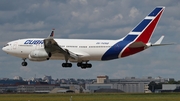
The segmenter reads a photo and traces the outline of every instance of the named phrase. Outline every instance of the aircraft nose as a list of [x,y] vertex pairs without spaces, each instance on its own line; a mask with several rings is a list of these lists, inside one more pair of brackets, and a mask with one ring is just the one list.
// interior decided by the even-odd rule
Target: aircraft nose
[[4,52],[6,51],[4,46],[2,49]]
[[8,52],[8,48],[7,47],[3,47],[2,50],[7,53]]

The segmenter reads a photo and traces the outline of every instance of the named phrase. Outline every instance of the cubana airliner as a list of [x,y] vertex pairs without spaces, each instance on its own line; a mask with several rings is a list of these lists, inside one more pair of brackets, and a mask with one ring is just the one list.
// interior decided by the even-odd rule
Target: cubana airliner
[[91,61],[104,61],[121,58],[135,54],[144,50],[150,47],[155,46],[168,45],[170,44],[161,44],[162,40],[163,40],[164,36],[161,36],[159,40],[154,43],[149,42],[151,37],[162,14],[165,8],[166,7],[158,6],[148,15],[135,27],[124,37],[120,39],[114,40],[98,40],[76,39],[58,39],[54,38],[54,29],[47,38],[33,38],[21,39],[9,42],[2,48],[2,50],[9,54],[17,57],[22,58],[23,62],[22,61],[22,66],[27,66],[26,58],[32,61],[45,61],[50,59],[55,60],[66,60],[64,61],[66,62],[62,63],[62,67],[72,67],[72,62],[77,64],[77,66],[83,68],[81,69],[90,68],[93,66],[88,62]]

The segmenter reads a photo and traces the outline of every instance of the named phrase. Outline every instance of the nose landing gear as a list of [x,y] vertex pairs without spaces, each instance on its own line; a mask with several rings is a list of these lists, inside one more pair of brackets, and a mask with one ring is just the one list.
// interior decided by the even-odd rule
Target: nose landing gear
[[27,66],[28,63],[24,60],[26,60],[26,58],[22,60],[24,61],[20,64],[23,66]]

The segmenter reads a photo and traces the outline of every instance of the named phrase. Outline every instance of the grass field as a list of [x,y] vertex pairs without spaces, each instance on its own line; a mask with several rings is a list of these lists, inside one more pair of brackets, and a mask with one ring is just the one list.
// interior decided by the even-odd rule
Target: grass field
[[101,94],[0,94],[0,101],[70,101],[70,97],[72,96],[72,101],[180,101],[180,93],[168,93],[150,94],[117,94],[111,94],[103,93]]

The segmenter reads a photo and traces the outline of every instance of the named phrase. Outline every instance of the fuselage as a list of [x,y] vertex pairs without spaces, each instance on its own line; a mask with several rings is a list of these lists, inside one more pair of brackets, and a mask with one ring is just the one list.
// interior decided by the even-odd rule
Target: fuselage
[[[66,49],[75,53],[81,56],[81,59],[86,60],[102,60],[102,57],[108,49],[109,49],[116,43],[122,40],[96,40],[78,39],[54,39],[58,44],[61,48]],[[44,49],[44,45],[43,40],[45,39],[41,38],[28,38],[26,39],[21,39],[9,42],[9,43],[6,44],[9,46],[4,47],[3,50],[4,50],[9,54],[13,55],[17,57],[24,58],[28,58],[28,56],[33,50]],[[64,60],[64,56],[60,54],[53,54],[51,58],[49,59],[58,60]],[[118,50],[119,47],[117,46],[118,47],[113,47],[115,51]],[[118,57],[121,57],[119,53]]]

